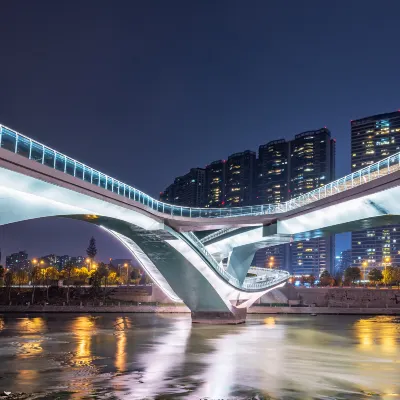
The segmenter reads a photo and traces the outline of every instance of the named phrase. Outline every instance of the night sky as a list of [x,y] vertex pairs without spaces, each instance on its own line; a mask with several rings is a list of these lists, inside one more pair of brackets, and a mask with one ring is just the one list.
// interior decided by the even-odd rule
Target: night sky
[[[400,2],[396,0],[374,1],[232,1],[119,1],[30,1],[2,0],[0,4],[1,21],[0,28],[0,119],[2,123],[138,188],[156,197],[177,176],[184,174],[192,167],[203,167],[212,161],[246,149],[256,150],[260,144],[283,137],[289,139],[299,132],[327,126],[337,140],[337,177],[350,172],[350,120],[399,109],[400,33],[398,21]],[[33,256],[50,253],[83,255],[92,234],[97,237],[100,258],[129,256],[124,249],[95,228],[82,222],[54,220],[27,222],[0,229],[0,246],[4,255],[24,248]],[[338,242],[338,251],[349,245],[342,237]]]

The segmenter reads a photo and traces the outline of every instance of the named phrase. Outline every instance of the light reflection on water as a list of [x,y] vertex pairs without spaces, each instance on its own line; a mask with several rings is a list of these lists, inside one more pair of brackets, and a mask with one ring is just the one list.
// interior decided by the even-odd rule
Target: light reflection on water
[[0,319],[0,390],[29,392],[58,391],[71,391],[70,399],[79,399],[95,395],[99,398],[109,398],[111,392],[115,398],[144,399],[161,398],[172,399],[227,398],[244,399],[257,395],[261,398],[282,399],[320,399],[324,398],[359,399],[366,397],[377,399],[400,398],[400,319],[395,317],[311,316],[250,316],[246,324],[239,326],[216,326],[192,325],[188,315],[167,316],[130,314],[126,315],[105,314],[101,315],[50,315],[31,316],[3,315]]

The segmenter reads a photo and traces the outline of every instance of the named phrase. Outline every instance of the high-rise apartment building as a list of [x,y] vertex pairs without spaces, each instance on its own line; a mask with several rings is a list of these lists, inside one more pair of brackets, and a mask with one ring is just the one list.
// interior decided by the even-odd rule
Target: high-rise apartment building
[[[226,161],[220,160],[212,163],[203,170],[199,168],[192,169],[189,174],[178,178],[160,195],[160,199],[168,203],[196,207],[232,207],[283,202],[317,188],[334,180],[335,162],[335,144],[328,129],[323,128],[318,130],[305,132],[297,135],[290,142],[283,139],[273,141],[259,147],[259,157],[257,161],[256,153],[248,150],[230,155]],[[331,271],[334,264],[334,237],[315,239],[262,249],[257,252],[253,261],[257,266],[286,269],[296,275],[311,274],[318,276],[325,269]],[[203,190],[203,197],[199,193],[195,188]],[[196,173],[206,177],[201,179]]]
[[[294,140],[290,141],[289,176],[289,199],[299,196],[328,183],[335,179],[335,140],[331,139],[330,132],[326,127],[318,130],[304,132],[295,136]],[[334,234],[328,237],[311,239],[298,242],[292,243],[290,247],[290,253],[291,272],[295,275],[304,275],[311,274],[318,276],[325,269],[331,272],[334,264]]]
[[14,253],[6,257],[6,268],[9,269],[16,271],[17,270],[26,270],[28,269],[30,264],[28,259],[28,255],[27,252],[23,251],[19,251],[18,253]]
[[205,187],[206,207],[214,208],[225,207],[225,196],[226,174],[226,160],[217,160],[206,166],[205,171],[205,181],[206,179]]
[[205,199],[205,169],[199,168],[192,168],[188,173],[175,179],[173,184],[169,186],[165,191],[160,194],[160,200],[168,203],[173,204],[191,207],[204,207],[206,202]]
[[[400,151],[400,111],[371,116],[351,121],[351,171],[353,172],[383,159],[391,155]],[[392,226],[380,227],[352,233],[352,260],[354,265],[361,266],[365,260],[368,264],[368,270],[375,267],[379,268],[389,264],[400,264],[400,225],[394,225]]]
[[226,206],[233,207],[242,206],[246,206],[254,204],[256,188],[256,153],[249,150],[242,152],[233,154],[228,157],[226,168],[226,181],[225,192],[226,190],[225,200]]
[[[287,142],[283,139],[267,143],[259,147],[258,179],[258,199],[260,203],[280,203],[299,196],[327,183],[334,180],[335,164],[335,142],[331,137],[328,129],[322,129],[300,133],[292,140]],[[274,257],[274,266],[288,270],[295,275],[307,275],[312,274],[318,276],[325,268],[329,271],[333,268],[334,258],[334,236],[306,240],[276,247],[280,250],[262,249],[257,252],[255,263],[262,264],[262,256],[266,260],[263,262],[269,264],[268,257]],[[271,251],[277,254],[271,255]]]
[[257,176],[257,204],[274,204],[286,201],[288,197],[288,171],[289,145],[290,144],[283,139],[279,139],[268,143],[259,147],[258,167]]

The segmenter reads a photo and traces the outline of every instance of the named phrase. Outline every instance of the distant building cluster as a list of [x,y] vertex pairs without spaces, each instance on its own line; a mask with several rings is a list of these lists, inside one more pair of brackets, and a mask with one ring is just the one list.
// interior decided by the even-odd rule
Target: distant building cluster
[[27,251],[20,251],[7,256],[6,257],[6,268],[14,271],[23,270],[29,270],[32,266],[35,263],[44,267],[53,266],[60,270],[64,269],[67,263],[70,262],[76,267],[80,267],[84,266],[85,262],[85,257],[81,256],[76,257],[67,255],[59,256],[52,254],[47,255],[33,259],[29,259]]
[[[279,139],[259,146],[258,153],[248,150],[230,155],[226,160],[218,160],[211,163],[204,168],[192,168],[186,175],[179,177],[160,194],[160,200],[172,204],[193,207],[231,207],[280,203],[292,199],[335,180],[335,158],[336,144],[329,130],[325,127],[318,130],[307,131],[296,135],[292,140]],[[317,239],[313,239],[261,249],[255,255],[252,265],[289,270],[293,275],[318,275],[325,269],[333,274],[342,271],[350,265],[363,266],[368,262],[368,269],[393,263],[400,264],[400,225],[372,229],[352,233],[352,248],[335,258],[334,236]],[[400,111],[351,120],[351,172],[355,171],[400,151]]]

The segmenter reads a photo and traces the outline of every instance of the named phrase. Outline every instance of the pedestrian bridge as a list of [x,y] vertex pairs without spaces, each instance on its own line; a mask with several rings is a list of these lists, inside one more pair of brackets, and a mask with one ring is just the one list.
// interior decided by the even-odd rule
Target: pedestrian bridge
[[0,225],[38,218],[53,217],[75,218],[100,226],[120,241],[134,256],[157,284],[175,301],[183,301],[192,311],[193,321],[244,322],[247,308],[266,292],[284,284],[290,275],[286,271],[250,269],[250,263],[257,249],[300,239],[398,222],[400,207],[396,201],[400,179],[400,153],[282,204],[218,209],[181,207],[163,203],[132,187],[11,129],[0,124]]

